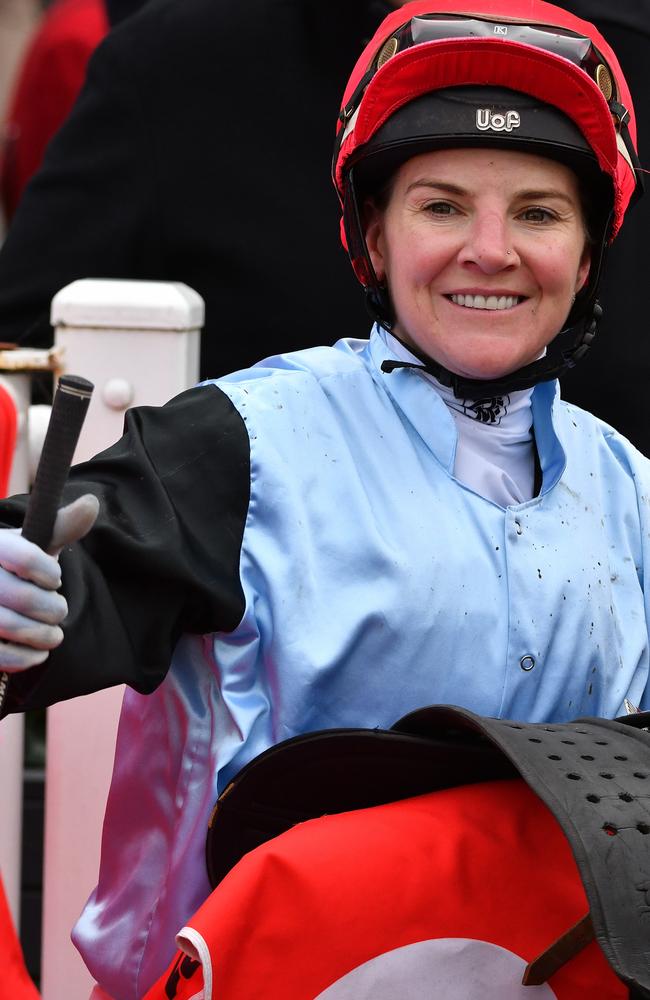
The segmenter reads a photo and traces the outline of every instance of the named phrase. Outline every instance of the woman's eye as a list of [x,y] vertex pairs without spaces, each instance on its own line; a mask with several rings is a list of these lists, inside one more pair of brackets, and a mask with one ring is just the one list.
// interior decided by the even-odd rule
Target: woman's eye
[[444,217],[449,216],[456,213],[456,209],[450,203],[442,201],[437,201],[426,204],[426,210],[432,215]]
[[540,207],[531,207],[526,209],[521,213],[521,217],[527,222],[538,223],[542,223],[552,221],[555,219],[554,213],[548,209]]

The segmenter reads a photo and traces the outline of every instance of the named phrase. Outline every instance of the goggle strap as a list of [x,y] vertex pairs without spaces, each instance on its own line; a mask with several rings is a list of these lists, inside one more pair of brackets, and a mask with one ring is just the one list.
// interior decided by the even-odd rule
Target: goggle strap
[[633,193],[630,199],[629,207],[631,207],[645,194],[645,179],[644,172],[637,153],[632,142],[627,123],[627,119],[621,123],[620,130],[617,130],[617,148],[628,164],[635,177],[636,185]]
[[339,115],[339,119],[344,126],[360,104],[361,97],[366,88],[376,73],[376,68],[372,65],[366,72],[355,89],[346,105],[341,111]]
[[359,110],[363,93],[373,78],[376,71],[374,67],[370,67],[366,72],[362,78],[345,106],[338,115],[341,126],[335,140],[332,167],[332,175],[336,184],[336,167],[341,146],[349,133],[348,125],[351,119]]

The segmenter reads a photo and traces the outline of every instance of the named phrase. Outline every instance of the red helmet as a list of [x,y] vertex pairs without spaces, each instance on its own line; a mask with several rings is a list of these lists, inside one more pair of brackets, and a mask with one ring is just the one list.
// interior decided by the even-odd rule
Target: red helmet
[[[362,201],[404,161],[426,150],[463,146],[505,146],[558,159],[570,165],[589,192],[591,204],[589,224],[593,245],[591,273],[567,320],[565,329],[578,329],[568,350],[529,365],[498,383],[501,392],[559,376],[583,355],[594,335],[600,311],[596,297],[605,245],[615,237],[630,201],[643,191],[636,149],[636,124],[630,93],[615,54],[594,26],[542,0],[447,0],[442,11],[421,0],[400,7],[386,17],[362,53],[346,87],[338,125],[332,175],[343,207],[342,238],[375,317],[390,328],[393,318],[388,291],[378,283],[366,247],[361,216]],[[457,388],[458,379],[442,368],[442,381]],[[477,388],[466,379],[460,389]]]

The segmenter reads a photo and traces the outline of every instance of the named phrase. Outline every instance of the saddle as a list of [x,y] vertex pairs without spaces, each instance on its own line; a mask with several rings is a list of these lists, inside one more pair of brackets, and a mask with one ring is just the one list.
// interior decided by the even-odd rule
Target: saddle
[[[206,860],[213,893],[178,937],[184,946],[150,998],[196,996],[199,982],[207,999],[218,982],[218,996],[337,1000],[341,998],[455,996],[650,998],[650,734],[650,712],[610,721],[591,717],[564,724],[535,724],[483,718],[458,707],[430,706],[406,715],[389,730],[336,729],[302,735],[271,748],[243,768],[216,802],[207,835]],[[491,994],[459,982],[472,963],[494,980]],[[504,915],[504,888],[515,895],[510,912]],[[492,912],[485,905],[498,881],[498,899]],[[486,854],[487,878],[477,873],[482,851]],[[393,939],[386,935],[385,922],[401,925]],[[379,860],[384,853],[390,869],[384,876]],[[251,985],[251,969],[265,985]]]

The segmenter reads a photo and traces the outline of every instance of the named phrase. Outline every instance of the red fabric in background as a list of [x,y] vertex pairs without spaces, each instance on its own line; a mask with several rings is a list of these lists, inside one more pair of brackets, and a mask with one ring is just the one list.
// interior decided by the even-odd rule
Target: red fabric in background
[[25,967],[21,950],[0,878],[0,997],[4,1000],[38,1000],[39,994],[28,974]]
[[[39,995],[26,970],[20,945],[16,934],[0,876],[0,998],[10,1000],[37,1000]],[[6,496],[16,442],[17,424],[16,408],[12,395],[0,384],[0,496]]]
[[[204,968],[179,954],[165,976],[147,995],[145,1000],[185,1000],[205,996],[205,1000],[312,1000],[328,987],[369,960],[405,946],[434,939],[472,939],[498,945],[529,963],[587,913],[588,905],[570,848],[555,818],[522,781],[502,781],[452,789],[365,810],[330,816],[299,825],[245,856],[215,890],[189,923],[207,945]],[[610,969],[595,941],[548,981],[558,1000],[625,1000],[628,991]],[[481,999],[493,997],[488,981],[480,990]]]
[[0,497],[5,498],[8,493],[8,488],[16,443],[17,431],[17,414],[14,399],[5,387],[0,384]]
[[41,163],[47,145],[68,115],[84,81],[89,57],[109,29],[103,0],[57,0],[44,15],[28,48],[15,85],[6,122],[0,173],[0,195],[7,222],[13,217],[24,188]]

